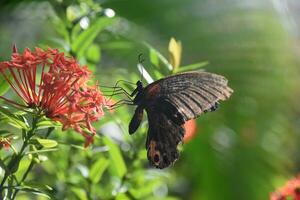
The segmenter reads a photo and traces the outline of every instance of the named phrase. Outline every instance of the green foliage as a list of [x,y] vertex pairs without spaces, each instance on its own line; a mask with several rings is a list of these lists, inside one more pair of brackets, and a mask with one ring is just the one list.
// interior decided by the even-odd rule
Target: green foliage
[[100,17],[99,19],[95,19],[97,20],[92,24],[89,26],[90,27],[79,34],[79,35],[74,38],[74,42],[72,44],[71,49],[74,53],[75,51],[79,60],[92,44],[99,33],[106,27],[113,22],[113,20],[108,18],[104,18]]
[[47,148],[51,148],[56,147],[58,143],[54,140],[46,139],[42,139],[38,138],[37,140],[36,138],[37,143],[39,143],[42,147]]
[[[87,65],[94,73],[94,81],[98,82],[104,94],[111,95],[112,91],[101,86],[114,86],[118,80],[126,80],[135,83],[141,76],[137,69],[138,55],[143,53],[143,68],[155,80],[171,74],[193,70],[205,70],[221,74],[229,79],[229,84],[235,91],[230,101],[224,103],[218,111],[199,117],[197,126],[198,134],[196,138],[184,145],[182,155],[175,165],[165,170],[159,170],[149,167],[144,146],[147,129],[147,120],[143,121],[142,125],[134,135],[128,136],[127,126],[133,113],[133,107],[123,106],[111,113],[105,109],[106,116],[94,125],[98,128],[93,146],[83,148],[83,138],[73,130],[61,131],[61,125],[44,117],[34,118],[36,111],[32,109],[19,109],[9,106],[1,99],[0,114],[0,139],[7,139],[11,145],[9,150],[0,149],[0,180],[5,180],[5,186],[13,186],[0,189],[8,198],[12,198],[17,190],[16,199],[77,199],[81,200],[100,199],[143,199],[150,200],[201,199],[205,200],[224,199],[267,199],[270,192],[299,170],[298,143],[299,139],[298,72],[299,58],[295,57],[293,46],[294,41],[283,29],[278,18],[267,1],[263,1],[267,6],[257,8],[246,3],[229,0],[215,4],[204,0],[170,1],[107,1],[102,4],[97,1],[85,0],[48,1],[5,1],[0,3],[1,58],[8,57],[13,43],[17,43],[18,47],[49,47],[62,49],[66,54],[76,57],[82,65]],[[0,76],[0,94],[16,99],[7,82]],[[118,14],[110,19],[106,14],[106,8],[111,8]],[[127,91],[133,91],[135,85],[119,83]],[[113,96],[114,102],[126,97],[121,95]],[[170,40],[171,35],[182,41]],[[18,26],[18,32],[10,25]]]
[[111,174],[114,176],[120,177],[120,178],[124,177],[127,171],[127,169],[121,154],[120,150],[117,145],[113,143],[110,139],[106,138],[104,138],[104,144],[107,145],[110,156],[110,158],[111,166],[110,164]]
[[108,159],[104,158],[99,158],[92,166],[89,174],[89,178],[90,178],[93,184],[95,184],[99,182],[104,172],[109,165],[110,163]]
[[2,95],[9,89],[9,85],[7,81],[2,77],[0,79],[0,95]]
[[20,129],[24,129],[27,130],[29,128],[26,119],[19,115],[13,114],[15,113],[10,112],[8,108],[5,108],[0,106],[1,121],[4,122],[8,123],[13,126]]

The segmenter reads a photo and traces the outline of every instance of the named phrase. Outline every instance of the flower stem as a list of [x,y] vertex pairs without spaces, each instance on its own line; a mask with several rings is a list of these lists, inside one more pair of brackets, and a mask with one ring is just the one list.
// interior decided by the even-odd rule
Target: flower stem
[[[22,185],[25,180],[27,177],[27,176],[33,167],[35,163],[32,159],[31,161],[28,168],[27,169],[23,176],[21,180],[17,185],[18,186]],[[13,194],[11,199],[13,199],[11,200],[15,199],[16,196],[19,190],[20,189],[15,189],[14,193]]]
[[[37,128],[36,126],[39,120],[40,116],[40,112],[38,111],[34,117],[33,115],[32,126],[30,130],[29,130],[25,136],[24,142],[18,154],[14,154],[11,159],[7,166],[8,170],[6,170],[3,178],[0,185],[0,196],[2,199],[3,195],[3,187],[9,176],[12,176],[15,172],[18,167],[20,162],[24,156],[24,152],[27,147],[32,136],[34,135]],[[19,186],[22,183],[18,183]]]
[[[35,159],[32,159],[28,167],[21,180],[17,185],[17,186],[21,186],[23,184],[27,177],[29,173],[32,170],[33,166],[37,163],[33,160]],[[48,130],[44,138],[45,139],[47,139],[50,134],[54,129],[55,128],[50,127],[52,128],[48,128]],[[13,194],[11,199],[13,199],[11,200],[15,199],[16,196],[19,191],[19,189],[15,189],[14,193]],[[40,147],[40,148],[37,149],[40,150],[44,147]]]
[[12,173],[10,170],[13,169],[15,169],[16,165],[17,167],[19,163],[23,156],[24,155],[22,155],[28,144],[28,142],[31,137],[31,135],[29,138],[25,138],[25,140],[21,148],[21,149],[18,154],[14,154],[11,159],[7,166],[9,171],[5,171],[4,178],[3,178],[1,183],[0,186],[0,194],[2,198],[3,187],[7,179]]

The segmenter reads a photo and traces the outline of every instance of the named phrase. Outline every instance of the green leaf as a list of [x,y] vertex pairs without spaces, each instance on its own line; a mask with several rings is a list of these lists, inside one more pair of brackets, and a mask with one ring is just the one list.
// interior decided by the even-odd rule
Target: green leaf
[[156,52],[152,49],[150,49],[149,55],[150,61],[153,65],[158,66],[159,66],[159,58]]
[[27,153],[30,160],[34,160],[36,163],[40,163],[45,161],[48,160],[48,157],[44,155],[39,154],[42,153],[51,151],[55,151],[59,149],[55,148],[51,149],[37,149],[34,145],[30,145],[30,151],[26,152],[26,155]]
[[74,43],[72,45],[72,50],[77,53],[77,57],[79,58],[84,55],[84,54],[91,45],[100,32],[107,26],[113,22],[114,20],[110,18],[106,18],[102,17],[98,19],[97,19],[89,28],[85,30],[76,38]]
[[[10,173],[12,174],[16,172],[19,168],[20,162],[12,163],[14,162],[9,162],[7,168],[8,168]],[[11,160],[18,159],[19,155],[20,154],[16,155],[18,154],[13,154]]]
[[107,158],[102,157],[99,159],[92,165],[89,176],[90,180],[94,183],[98,183],[100,180],[102,176],[102,175],[108,166],[109,164],[109,160],[105,159]]
[[154,78],[155,76],[154,80],[158,80],[164,77],[165,75],[160,72],[161,71],[155,70],[154,73]]
[[29,123],[28,122],[28,121],[25,116],[21,115],[20,115],[16,113],[16,115],[19,119],[20,120],[24,123],[26,127],[30,127]]
[[9,173],[9,170],[2,159],[0,159],[0,167],[5,171],[8,173]]
[[[149,49],[150,55],[150,61],[152,56],[152,59],[154,59],[154,61],[154,62],[158,62],[156,61],[155,60],[156,59],[158,58],[160,62],[162,62],[166,68],[160,69],[165,71],[166,70],[170,71],[174,68],[172,66],[164,56],[158,51],[150,45],[146,43],[145,44],[148,49]],[[158,67],[159,67],[159,65],[155,65]],[[155,56],[157,58],[154,58]]]
[[49,199],[51,199],[51,197],[41,190],[39,189],[28,186],[17,186],[19,187],[14,187],[14,188],[22,191],[27,192],[40,196],[45,197]]
[[52,149],[47,149],[35,150],[31,150],[25,153],[28,154],[32,154],[43,153],[47,152],[56,151],[59,149],[57,148],[50,148]]
[[0,76],[0,95],[3,95],[5,92],[6,94],[6,92],[10,87],[9,83],[2,77],[4,76]]
[[94,63],[98,63],[100,61],[101,57],[101,50],[99,46],[94,44],[92,44],[88,49],[86,53],[86,56],[87,60]]
[[0,113],[6,117],[6,119],[5,119],[8,123],[17,128],[22,129],[26,129],[27,131],[28,127],[24,121],[25,120],[16,115],[12,113],[6,108],[0,106]]
[[38,143],[44,147],[45,148],[52,148],[57,146],[58,145],[57,141],[49,139],[36,139]]
[[[65,144],[76,149],[80,150],[84,150],[86,149],[82,146],[73,144]],[[61,143],[60,142],[60,144],[61,144]]]
[[[10,185],[14,185],[14,179],[12,177],[8,177],[7,181],[8,179],[8,181],[7,185],[12,186]],[[7,191],[7,196],[11,197],[13,192],[13,188],[11,187],[9,187]]]
[[0,136],[2,137],[6,137],[14,135],[9,131],[7,130],[0,130]]
[[181,198],[173,196],[170,196],[158,198],[159,197],[153,196],[155,197],[150,197],[146,199],[149,200],[180,200]]
[[80,200],[88,200],[88,198],[84,190],[80,188],[72,187],[71,190]]
[[36,145],[30,145],[29,147],[30,151],[28,152],[27,153],[28,153],[28,157],[30,160],[34,160],[36,163],[40,163],[40,161],[38,157],[38,154],[34,153],[35,154],[29,153],[29,152],[33,152],[39,150],[34,146]]
[[103,42],[101,47],[106,50],[129,50],[135,48],[134,44],[130,41],[116,40],[117,41],[113,40],[114,41],[109,41],[105,43],[104,44]]
[[37,129],[43,129],[56,127],[60,127],[61,125],[60,123],[52,121],[53,120],[46,119],[42,119],[44,120],[39,121],[36,126],[37,126]]
[[198,69],[203,67],[209,64],[209,62],[207,61],[203,61],[205,62],[201,62],[185,66],[180,66],[182,67],[175,68],[173,72],[175,73],[187,71],[198,70]]
[[115,198],[117,200],[129,200],[134,199],[127,196],[127,195],[123,193],[119,193]]
[[109,165],[111,168],[113,174],[121,178],[122,177],[126,174],[127,170],[126,166],[124,161],[120,150],[118,145],[116,144],[110,139],[106,137],[103,138],[105,144],[109,147],[110,160],[111,164]]

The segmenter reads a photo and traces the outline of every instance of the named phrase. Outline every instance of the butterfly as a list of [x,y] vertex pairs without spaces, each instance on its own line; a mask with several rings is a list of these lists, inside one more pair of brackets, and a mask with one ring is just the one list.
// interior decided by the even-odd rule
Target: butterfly
[[144,109],[147,114],[149,127],[146,141],[147,157],[151,165],[161,169],[169,166],[175,162],[179,157],[179,153],[177,147],[182,141],[185,133],[185,130],[183,126],[185,122],[191,119],[196,118],[203,112],[212,111],[216,110],[219,102],[228,99],[233,92],[231,88],[227,86],[227,79],[220,75],[212,73],[195,71],[182,73],[169,76],[156,81],[144,87],[141,81],[136,82],[137,87],[131,95],[134,97],[133,104],[137,106],[129,125],[129,133],[132,134],[137,130],[143,118]]

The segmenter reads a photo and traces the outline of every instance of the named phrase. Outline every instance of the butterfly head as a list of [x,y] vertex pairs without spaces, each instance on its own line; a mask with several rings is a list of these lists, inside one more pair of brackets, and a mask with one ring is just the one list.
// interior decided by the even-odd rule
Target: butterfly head
[[133,101],[135,105],[139,105],[141,101],[141,100],[143,97],[143,93],[144,89],[142,81],[141,82],[140,80],[136,82],[136,86],[137,86],[133,93],[132,92],[132,96],[135,96]]
[[139,80],[136,82],[137,90],[139,91],[143,90],[143,84],[141,80]]

